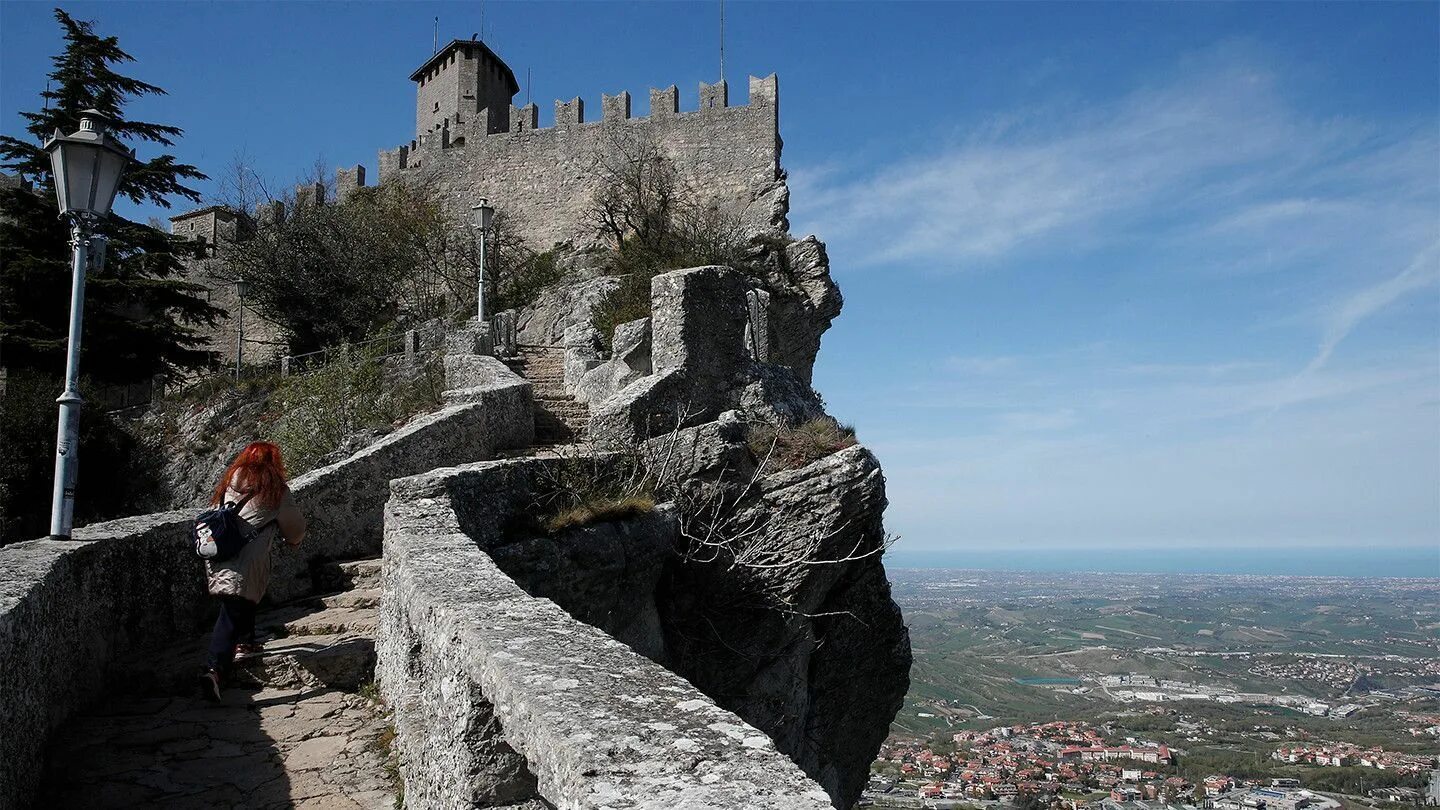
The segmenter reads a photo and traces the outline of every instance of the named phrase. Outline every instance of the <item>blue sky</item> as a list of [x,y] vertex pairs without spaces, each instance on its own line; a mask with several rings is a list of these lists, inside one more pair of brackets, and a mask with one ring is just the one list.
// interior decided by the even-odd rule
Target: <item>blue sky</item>
[[[745,74],[779,73],[784,160],[792,183],[792,230],[824,238],[848,304],[823,346],[815,381],[834,413],[854,423],[885,464],[892,504],[886,520],[908,551],[1018,548],[1228,549],[1331,546],[1440,548],[1440,6],[1434,3],[924,4],[728,3],[726,64],[734,101],[743,100]],[[273,181],[287,182],[316,163],[375,166],[375,153],[412,137],[414,92],[406,76],[429,55],[437,14],[443,41],[480,31],[482,6],[474,3],[117,3],[67,3],[138,57],[132,73],[171,92],[131,110],[187,129],[175,153],[217,176],[242,151]],[[486,3],[484,36],[523,78],[547,123],[552,99],[630,90],[644,115],[647,87],[679,84],[683,108],[694,108],[697,83],[718,74],[716,3]],[[18,131],[17,110],[31,108],[58,40],[47,3],[0,4],[0,125]]]

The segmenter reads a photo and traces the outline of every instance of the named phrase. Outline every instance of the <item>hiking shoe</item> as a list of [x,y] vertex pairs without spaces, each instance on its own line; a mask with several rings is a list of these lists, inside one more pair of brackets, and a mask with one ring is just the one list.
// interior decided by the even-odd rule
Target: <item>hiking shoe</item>
[[236,645],[236,660],[241,660],[260,655],[263,651],[263,643],[254,642],[250,643],[242,643]]
[[202,699],[215,703],[221,702],[220,682],[220,676],[213,670],[209,670],[201,675],[198,680],[200,692]]

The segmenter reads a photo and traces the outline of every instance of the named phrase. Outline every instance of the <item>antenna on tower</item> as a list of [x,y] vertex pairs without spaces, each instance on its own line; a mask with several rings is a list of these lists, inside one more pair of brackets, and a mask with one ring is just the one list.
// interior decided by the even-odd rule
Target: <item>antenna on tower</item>
[[432,55],[438,52],[438,15],[434,17],[434,37],[432,51]]
[[526,97],[527,105],[531,103],[531,68],[527,67]]
[[476,37],[482,41],[484,40],[485,24],[485,5],[484,0],[480,0],[479,5],[479,31]]
[[720,23],[719,34],[719,44],[720,80],[723,82],[725,78],[724,36],[725,31],[724,0],[719,0]]

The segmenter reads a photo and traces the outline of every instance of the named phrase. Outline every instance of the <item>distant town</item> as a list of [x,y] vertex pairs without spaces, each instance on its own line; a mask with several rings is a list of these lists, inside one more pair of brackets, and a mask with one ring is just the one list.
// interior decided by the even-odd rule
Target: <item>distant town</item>
[[[1244,778],[1218,772],[1193,781],[1172,772],[1184,752],[1157,741],[1129,736],[1116,740],[1111,729],[1080,722],[1053,722],[951,734],[949,746],[917,741],[888,743],[879,753],[865,797],[870,806],[939,807],[1016,803],[1069,806],[1092,805],[1101,810],[1158,810],[1151,803],[1172,807],[1223,810],[1293,810],[1342,806],[1345,802],[1305,789],[1297,778]],[[1440,801],[1440,764],[1434,755],[1407,754],[1334,742],[1276,747],[1272,757],[1275,761],[1329,767],[1359,766],[1378,769],[1404,777],[1430,777],[1426,790],[1406,787],[1377,788],[1369,792],[1376,802],[1410,804],[1427,797],[1432,804]]]
[[909,619],[915,655],[911,694],[873,768],[862,806],[902,808],[1040,807],[1098,810],[1280,810],[1412,806],[1440,800],[1440,580],[1234,576],[1045,574],[908,569],[894,572],[896,597]]

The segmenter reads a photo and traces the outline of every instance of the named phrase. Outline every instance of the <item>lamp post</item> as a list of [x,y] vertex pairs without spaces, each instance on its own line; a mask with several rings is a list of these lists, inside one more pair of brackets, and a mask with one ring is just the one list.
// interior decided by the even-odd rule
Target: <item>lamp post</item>
[[237,325],[238,329],[236,349],[235,372],[237,382],[240,378],[242,365],[244,332],[243,327],[244,300],[249,291],[250,283],[241,276],[235,280],[238,301],[237,308]]
[[[57,130],[44,147],[51,157],[52,173],[60,214],[70,222],[73,259],[73,277],[64,393],[58,398],[59,414],[50,539],[70,540],[72,528],[76,478],[78,469],[79,416],[84,402],[78,390],[78,367],[82,328],[85,279],[88,265],[93,262],[98,268],[104,261],[104,240],[94,233],[110,212],[123,172],[134,153],[104,131],[108,117],[93,108],[81,113],[80,130],[68,137]],[[93,257],[91,241],[97,241]]]
[[479,271],[477,275],[477,324],[484,324],[484,277],[486,266],[487,232],[493,218],[494,210],[488,203],[488,199],[480,198],[479,204],[473,206],[474,218],[474,226],[479,232]]

